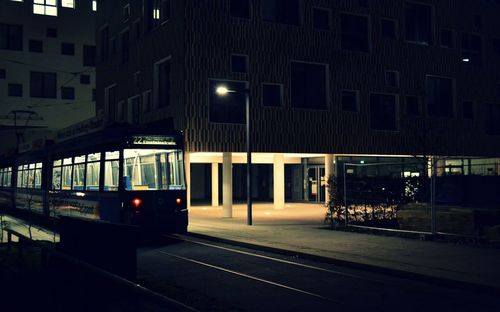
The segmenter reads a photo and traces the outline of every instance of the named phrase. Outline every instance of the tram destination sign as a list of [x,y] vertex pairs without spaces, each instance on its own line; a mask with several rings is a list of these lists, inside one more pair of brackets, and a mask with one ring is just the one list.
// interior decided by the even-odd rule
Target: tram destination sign
[[174,136],[133,136],[132,139],[132,143],[135,145],[162,145],[173,146],[177,145],[177,143]]

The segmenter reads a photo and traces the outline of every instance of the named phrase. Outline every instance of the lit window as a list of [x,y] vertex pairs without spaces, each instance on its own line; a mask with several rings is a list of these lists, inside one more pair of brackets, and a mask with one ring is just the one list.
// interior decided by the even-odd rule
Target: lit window
[[97,11],[97,2],[98,1],[94,0],[92,2],[92,7],[93,11]]
[[73,0],[61,0],[61,6],[67,8],[75,8],[75,1]]
[[160,10],[158,9],[154,9],[153,12],[153,19],[158,20],[160,19]]
[[57,10],[57,0],[34,0],[33,9],[33,13],[36,14],[53,16],[57,16],[58,15]]

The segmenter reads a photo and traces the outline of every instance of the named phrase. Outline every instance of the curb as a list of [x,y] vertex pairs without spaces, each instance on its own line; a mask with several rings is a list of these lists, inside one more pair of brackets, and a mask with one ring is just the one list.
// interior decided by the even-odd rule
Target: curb
[[184,235],[201,239],[252,249],[279,254],[281,255],[298,257],[304,259],[317,261],[365,271],[387,275],[394,277],[410,279],[417,281],[430,283],[435,285],[474,291],[500,296],[500,287],[487,285],[447,278],[434,276],[425,274],[384,267],[345,260],[289,250],[233,240],[197,233],[188,232]]

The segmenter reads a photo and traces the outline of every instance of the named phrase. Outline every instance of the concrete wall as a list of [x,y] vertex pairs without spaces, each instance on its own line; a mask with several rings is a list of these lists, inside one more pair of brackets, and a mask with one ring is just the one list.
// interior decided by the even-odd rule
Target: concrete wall
[[[397,0],[370,1],[370,7],[361,7],[357,1],[303,0],[301,7],[301,25],[295,26],[263,21],[261,10],[262,0],[251,1],[251,19],[231,18],[228,0],[207,1],[191,0],[172,0],[171,20],[153,31],[142,33],[140,38],[132,42],[130,62],[118,66],[116,59],[105,62],[98,67],[103,74],[98,86],[101,101],[104,86],[118,82],[120,98],[124,98],[152,88],[152,70],[154,62],[166,56],[172,55],[172,106],[143,114],[142,123],[162,122],[172,117],[175,127],[186,132],[186,150],[193,152],[245,152],[244,126],[208,123],[208,79],[248,80],[250,90],[253,151],[260,152],[402,155],[430,154],[453,155],[486,155],[497,156],[500,150],[500,137],[485,135],[483,103],[500,103],[497,86],[500,81],[500,57],[493,52],[492,39],[500,37],[500,6],[493,2],[479,1],[432,0],[420,1],[432,5],[433,19],[433,44],[429,46],[406,42],[404,32],[404,2]],[[330,78],[328,82],[329,98],[326,110],[311,110],[292,108],[290,104],[290,62],[297,61],[327,64]],[[416,95],[425,107],[425,75],[445,76],[455,79],[455,100],[453,118],[421,117],[411,117],[404,112],[403,98],[407,95]],[[348,51],[341,48],[340,13],[360,14],[369,18],[370,53]],[[370,93],[387,93],[396,95],[398,131],[376,131],[370,129]],[[483,66],[477,67],[462,62],[460,47],[460,33],[482,34]],[[283,84],[284,106],[277,108],[262,107],[262,82]],[[340,89],[359,90],[360,109],[358,113],[344,112],[340,106]],[[332,27],[330,31],[321,31],[313,28],[313,7],[329,8],[332,14]],[[231,72],[230,63],[231,54],[248,54],[249,74]],[[131,20],[144,18],[143,1],[119,1],[120,4],[102,4],[119,13],[119,6],[131,2]],[[110,24],[112,36],[129,24],[113,17],[104,10],[99,12],[99,25]],[[396,20],[396,40],[381,39],[380,22],[382,18]],[[439,47],[440,29],[452,29],[455,47],[450,49]],[[399,71],[400,88],[385,86],[384,74],[386,70]],[[464,120],[462,106],[464,100],[475,101],[474,120]],[[134,71],[141,71],[142,85],[138,88],[130,87]],[[481,15],[482,27],[474,26],[475,15]]]

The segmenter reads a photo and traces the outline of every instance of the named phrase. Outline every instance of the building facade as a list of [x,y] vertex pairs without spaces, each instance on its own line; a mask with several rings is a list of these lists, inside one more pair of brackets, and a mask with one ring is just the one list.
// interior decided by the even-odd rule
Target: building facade
[[[250,103],[250,114],[254,200],[273,201],[275,208],[282,208],[286,201],[322,201],[326,198],[325,177],[335,175],[341,161],[371,162],[398,161],[417,156],[499,157],[500,151],[500,2],[493,0],[423,0],[419,1],[391,0],[212,0],[124,0],[100,4],[98,15],[97,48],[98,59],[97,106],[104,111],[107,124],[120,123],[163,124],[184,131],[191,199],[211,202],[214,206],[224,202],[224,216],[230,216],[232,200],[244,199],[245,146],[244,105],[247,95]],[[215,91],[222,84],[231,90],[226,98],[219,97]],[[496,175],[499,170],[499,163],[496,159],[491,163]]]
[[0,134],[2,138],[2,146],[0,154],[11,154],[18,144],[20,151],[32,148],[32,142],[42,142],[46,139],[54,139],[58,130],[96,116],[95,101],[95,66],[96,62],[95,41],[95,25],[96,21],[95,0],[65,0],[43,1],[27,0],[21,1],[9,0],[0,2]]

